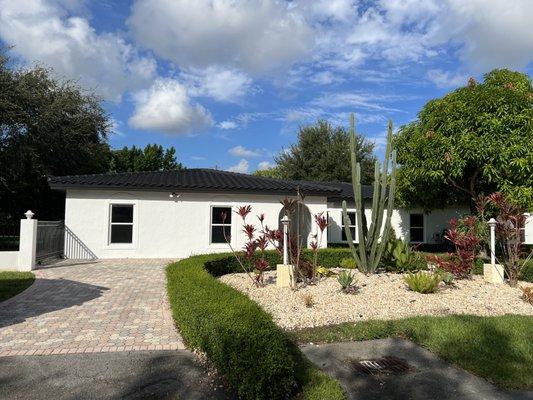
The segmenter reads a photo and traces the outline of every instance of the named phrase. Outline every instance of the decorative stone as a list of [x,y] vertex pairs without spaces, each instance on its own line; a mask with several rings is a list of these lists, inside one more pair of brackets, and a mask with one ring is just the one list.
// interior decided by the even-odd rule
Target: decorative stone
[[483,270],[484,276],[485,281],[492,283],[500,284],[504,283],[504,269],[502,265],[498,264],[484,264]]
[[296,280],[295,267],[292,265],[278,264],[276,271],[277,275],[276,280],[276,287],[287,287],[296,288]]

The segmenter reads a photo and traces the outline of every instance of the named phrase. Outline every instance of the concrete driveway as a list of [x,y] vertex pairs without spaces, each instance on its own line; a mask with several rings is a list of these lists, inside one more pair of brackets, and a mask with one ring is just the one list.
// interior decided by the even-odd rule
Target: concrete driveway
[[172,350],[184,348],[182,340],[174,326],[166,294],[164,269],[169,260],[100,260],[89,263],[58,265],[35,271],[37,279],[31,287],[19,295],[0,304],[0,356],[65,354],[141,350]]

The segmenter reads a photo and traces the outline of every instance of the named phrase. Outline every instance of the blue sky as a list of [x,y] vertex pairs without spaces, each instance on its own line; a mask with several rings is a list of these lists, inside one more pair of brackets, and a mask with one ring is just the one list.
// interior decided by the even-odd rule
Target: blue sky
[[391,118],[397,126],[409,122],[426,102],[464,84],[471,75],[480,80],[484,72],[496,67],[507,67],[532,74],[533,38],[530,22],[533,18],[533,0],[469,0],[390,0],[384,1],[318,0],[313,1],[163,0],[110,1],[66,0],[0,0],[0,40],[4,45],[14,46],[11,53],[21,65],[43,64],[52,67],[58,76],[73,79],[101,95],[114,123],[114,131],[109,140],[113,147],[158,143],[176,148],[180,161],[189,167],[215,167],[248,173],[272,165],[274,155],[295,141],[298,126],[324,118],[335,125],[347,123],[348,113],[355,112],[358,120],[358,131],[376,143],[377,153],[381,153],[387,119]]

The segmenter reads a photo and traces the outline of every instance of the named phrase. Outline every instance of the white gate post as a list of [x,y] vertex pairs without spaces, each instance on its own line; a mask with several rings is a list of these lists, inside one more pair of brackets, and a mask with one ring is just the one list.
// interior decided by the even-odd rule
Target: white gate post
[[18,267],[19,271],[30,271],[34,269],[36,264],[36,258],[37,226],[38,222],[36,219],[32,219],[34,214],[30,209],[25,213],[26,219],[21,219],[20,228],[20,238],[18,262]]

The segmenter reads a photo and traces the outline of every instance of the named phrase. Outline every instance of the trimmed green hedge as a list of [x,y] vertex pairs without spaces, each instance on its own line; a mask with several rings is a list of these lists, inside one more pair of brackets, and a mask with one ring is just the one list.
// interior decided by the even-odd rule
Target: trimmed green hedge
[[[243,272],[235,257],[232,253],[220,253],[205,262],[205,269],[213,276],[218,277],[226,274]],[[325,248],[318,251],[318,264],[327,268],[332,268],[339,267],[342,259],[354,257],[349,249],[341,248]],[[283,263],[279,254],[276,250],[267,250],[265,253],[265,258],[269,263],[269,264],[273,269],[278,264]],[[313,256],[312,250],[307,249],[303,249],[303,255],[307,260],[311,261]]]
[[[241,398],[250,399],[284,399],[299,386],[305,399],[318,399],[322,393],[328,393],[328,399],[344,399],[343,391],[338,383],[309,363],[286,334],[277,327],[267,313],[242,293],[220,282],[214,277],[238,270],[238,265],[229,253],[196,256],[168,265],[167,270],[167,286],[172,312],[183,337],[190,347],[201,349],[220,373],[224,375]],[[274,257],[273,252],[269,252],[269,257]]]

